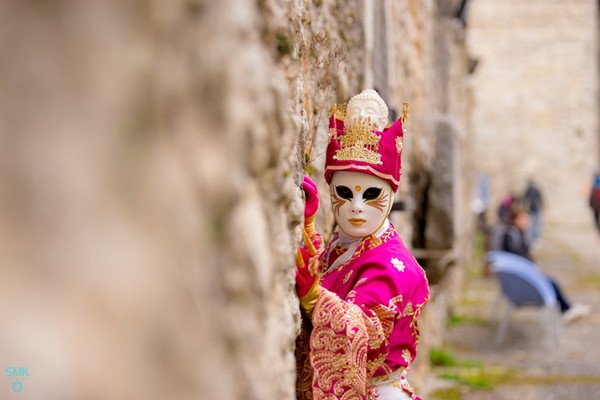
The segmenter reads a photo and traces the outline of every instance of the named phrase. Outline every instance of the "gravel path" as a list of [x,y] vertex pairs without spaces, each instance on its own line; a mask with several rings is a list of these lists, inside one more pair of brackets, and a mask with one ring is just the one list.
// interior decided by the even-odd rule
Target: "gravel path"
[[542,327],[539,311],[521,308],[513,313],[504,344],[496,347],[494,341],[497,326],[492,316],[501,316],[501,310],[493,310],[499,292],[493,277],[483,278],[481,268],[469,272],[463,301],[456,311],[459,321],[450,328],[447,349],[458,361],[458,366],[435,369],[438,375],[452,375],[453,379],[440,379],[437,384],[452,385],[444,394],[433,392],[426,396],[426,400],[442,399],[479,400],[529,400],[600,399],[600,235],[590,226],[576,227],[546,226],[540,243],[533,252],[541,269],[558,281],[571,302],[587,304],[591,307],[591,313],[586,317],[562,326],[561,338],[558,344],[552,343]]

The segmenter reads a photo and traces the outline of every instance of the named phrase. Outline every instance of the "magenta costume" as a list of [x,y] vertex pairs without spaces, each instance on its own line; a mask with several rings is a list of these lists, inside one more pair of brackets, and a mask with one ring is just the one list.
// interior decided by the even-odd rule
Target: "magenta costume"
[[[377,377],[384,378],[394,372],[407,368],[416,356],[419,333],[416,319],[429,297],[428,285],[423,271],[401,241],[392,225],[378,238],[369,237],[363,240],[349,261],[327,271],[325,263],[328,254],[330,265],[339,255],[342,249],[328,247],[321,256],[322,291],[312,314],[312,330],[305,324],[303,333],[298,340],[297,356],[300,363],[298,389],[302,399],[377,399],[377,389],[370,381],[376,381]],[[399,373],[397,381],[412,398],[416,398],[406,380]]]
[[[297,340],[296,355],[298,372],[297,391],[299,399],[332,400],[359,400],[418,399],[406,379],[407,370],[416,357],[419,334],[417,318],[429,298],[429,289],[425,273],[401,241],[395,229],[387,219],[391,207],[393,194],[399,186],[404,118],[379,131],[370,124],[371,119],[357,120],[344,127],[345,109],[333,106],[325,169],[325,179],[332,191],[332,206],[339,228],[328,246],[315,254],[314,265],[319,269],[314,274],[318,278],[308,294],[299,299],[304,312],[302,330]],[[316,244],[323,243],[311,220],[305,224],[307,238]],[[363,226],[368,226],[379,214],[382,218],[369,233],[357,234]],[[367,101],[378,95],[372,91],[366,90]],[[365,174],[377,178],[364,179]]]

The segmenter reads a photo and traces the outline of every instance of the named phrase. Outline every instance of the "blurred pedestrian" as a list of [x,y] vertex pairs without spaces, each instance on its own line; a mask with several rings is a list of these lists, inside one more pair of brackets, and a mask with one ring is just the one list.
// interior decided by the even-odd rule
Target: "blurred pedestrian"
[[515,196],[511,193],[507,192],[502,198],[500,205],[498,209],[498,218],[500,223],[504,223],[508,222],[509,211],[511,206],[515,200]]
[[600,233],[600,172],[597,171],[594,176],[593,183],[592,187],[590,191],[589,204],[592,210],[596,227]]
[[490,228],[487,221],[487,212],[489,205],[489,177],[484,174],[479,176],[475,195],[471,205],[474,212],[476,216],[477,226],[478,230],[483,233],[487,234]]
[[[490,241],[490,250],[496,250],[509,252],[525,258],[533,262],[535,262],[530,252],[530,244],[527,233],[530,221],[529,214],[521,204],[515,202],[510,208],[508,214],[508,222],[500,224],[493,229],[493,240]],[[571,305],[563,293],[556,280],[548,277],[548,280],[553,287],[563,316],[566,322],[570,322],[588,314],[590,310],[588,305]]]
[[539,188],[532,179],[528,180],[526,189],[523,195],[523,203],[528,213],[529,213],[530,221],[528,232],[531,243],[535,243],[539,239],[541,232],[541,213],[543,206],[543,197]]

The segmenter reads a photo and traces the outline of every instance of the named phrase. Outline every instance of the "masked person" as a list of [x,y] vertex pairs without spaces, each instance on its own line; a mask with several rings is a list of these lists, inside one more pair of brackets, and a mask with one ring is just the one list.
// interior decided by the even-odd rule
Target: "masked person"
[[337,224],[337,229],[329,245],[324,248],[322,238],[314,227],[314,217],[318,208],[317,186],[306,176],[303,185],[306,196],[304,242],[297,255],[297,289],[303,316],[303,327],[297,341],[296,354],[298,369],[297,391],[299,399],[344,399],[387,400],[418,399],[407,381],[407,370],[416,357],[419,334],[416,318],[429,298],[428,284],[424,272],[402,242],[388,218],[399,183],[403,134],[402,120],[397,121],[387,128],[387,106],[374,90],[366,90],[350,100],[345,111],[340,107],[334,108],[330,123],[330,133],[325,166],[325,180],[329,184],[332,208]]

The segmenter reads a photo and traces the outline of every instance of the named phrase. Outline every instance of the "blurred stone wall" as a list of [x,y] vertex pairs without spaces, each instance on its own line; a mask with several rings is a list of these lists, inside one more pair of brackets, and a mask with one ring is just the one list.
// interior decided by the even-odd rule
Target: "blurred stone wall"
[[469,169],[470,155],[469,151],[470,131],[469,125],[470,99],[468,56],[466,49],[466,28],[457,16],[461,2],[427,0],[418,2],[393,2],[391,9],[394,20],[394,62],[396,66],[392,75],[392,103],[400,110],[402,101],[408,101],[412,110],[405,141],[406,152],[403,157],[406,166],[403,170],[404,179],[401,184],[400,195],[408,198],[414,214],[411,232],[407,232],[404,236],[411,236],[414,247],[440,250],[449,249],[464,241],[470,230],[470,215],[468,211],[468,200],[471,181]]
[[[356,17],[357,2],[249,1],[49,1],[0,1],[0,177],[3,183],[0,188],[0,361],[2,367],[26,370],[29,377],[0,377],[0,398],[88,399],[290,399],[294,397],[293,344],[298,326],[297,302],[293,286],[294,228],[301,219],[302,205],[296,183],[301,180],[306,140],[316,131],[322,105],[356,91],[361,71],[340,56],[359,61],[345,50],[363,35]],[[331,60],[314,57],[330,50]]]
[[469,10],[469,49],[480,62],[473,81],[474,95],[473,127],[476,133],[475,152],[477,170],[489,176],[492,197],[490,218],[497,221],[497,208],[504,193],[511,191],[520,195],[524,191],[526,180],[532,178],[539,184],[547,200],[544,218],[545,222],[592,225],[587,204],[587,189],[591,183],[593,169],[598,167],[599,154],[598,107],[598,2],[593,0],[520,1],[516,0],[475,0]]
[[[344,101],[368,85],[373,66],[366,54],[364,0],[282,1],[136,0],[44,1],[0,1],[0,337],[0,367],[27,371],[28,376],[0,376],[0,398],[89,399],[294,399],[293,343],[299,324],[294,285],[293,255],[303,206],[297,185],[305,171],[311,172],[322,188],[319,228],[329,234],[333,223],[321,174],[324,158],[328,105]],[[410,102],[413,110],[404,158],[405,177],[425,169],[433,177],[456,161],[451,155],[463,138],[465,102],[461,29],[443,7],[457,2],[413,1],[404,2],[384,1],[377,18],[387,17],[387,62],[387,79],[390,105],[400,112],[402,100]],[[443,200],[456,197],[455,186],[448,190],[451,175],[440,175],[435,204],[444,211],[444,232],[453,232],[455,203]],[[410,237],[413,210],[400,216],[399,230]],[[401,192],[407,202],[416,192],[404,177]],[[444,233],[440,247],[451,246],[457,236]],[[439,229],[431,225],[429,231],[433,238]],[[447,163],[435,168],[435,159]]]

